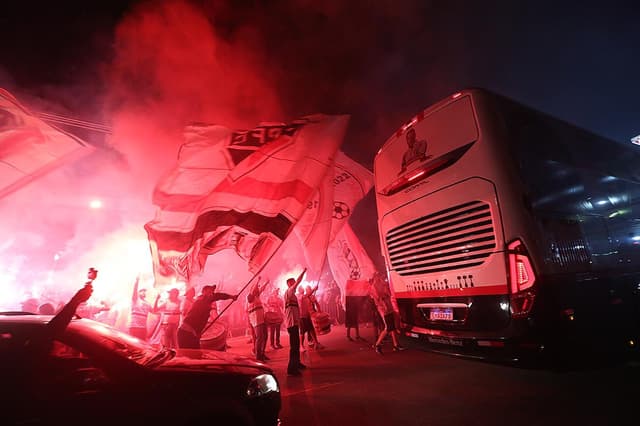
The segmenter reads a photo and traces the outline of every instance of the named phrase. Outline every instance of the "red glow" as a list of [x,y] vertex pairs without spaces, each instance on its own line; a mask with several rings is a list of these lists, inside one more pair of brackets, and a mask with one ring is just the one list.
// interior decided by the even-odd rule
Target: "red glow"
[[407,180],[410,181],[412,181],[418,178],[426,173],[426,171],[424,170],[420,170],[410,176]]
[[449,159],[442,157],[431,161],[415,170],[413,170],[411,175],[401,176],[381,191],[384,195],[392,195],[406,188],[419,178],[425,178],[436,172],[449,163]]
[[[150,199],[153,187],[159,178],[175,161],[184,125],[192,121],[216,122],[231,127],[251,127],[266,119],[281,121],[283,117],[274,86],[268,79],[271,63],[264,49],[256,49],[255,40],[250,33],[239,28],[232,42],[218,37],[206,15],[195,5],[184,2],[155,2],[136,5],[117,27],[113,62],[105,65],[108,86],[107,111],[113,129],[108,143],[122,155],[117,160],[94,157],[52,173],[1,200],[0,281],[0,309],[20,309],[21,302],[31,298],[57,303],[68,298],[85,280],[87,267],[94,266],[100,271],[90,303],[98,303],[102,300],[125,311],[130,303],[132,282],[137,275],[143,275],[146,288],[153,288],[148,240],[143,225],[153,218],[154,209]],[[224,256],[212,260],[209,275],[198,278],[196,284],[224,280],[230,291],[238,290],[246,282],[245,271],[229,268]],[[102,199],[90,201],[93,194],[100,194]],[[147,298],[155,297],[152,291]]]
[[530,288],[535,284],[535,275],[532,266],[528,257],[524,252],[524,246],[520,240],[516,240],[508,244],[509,258],[510,280],[511,292],[514,294]]
[[502,341],[482,340],[477,340],[477,345],[481,347],[504,347],[505,343]]

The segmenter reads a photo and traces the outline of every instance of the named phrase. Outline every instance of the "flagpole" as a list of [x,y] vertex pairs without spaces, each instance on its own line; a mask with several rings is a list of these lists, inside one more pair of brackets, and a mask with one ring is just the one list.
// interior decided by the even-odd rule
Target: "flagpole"
[[[244,291],[253,281],[268,264],[275,255],[279,251],[283,244],[285,240],[283,240],[274,251],[247,283],[245,284],[237,294],[237,297],[244,292]],[[228,303],[218,315],[216,318],[206,325],[202,332],[202,334],[212,326],[234,302],[232,299],[231,303]],[[285,239],[288,237],[288,234]]]
[[323,271],[324,271],[325,267],[328,257],[328,252],[327,254],[328,248],[328,246],[325,250],[325,252],[323,260],[319,273],[318,278],[316,284],[317,287],[319,287],[319,283],[322,276]]

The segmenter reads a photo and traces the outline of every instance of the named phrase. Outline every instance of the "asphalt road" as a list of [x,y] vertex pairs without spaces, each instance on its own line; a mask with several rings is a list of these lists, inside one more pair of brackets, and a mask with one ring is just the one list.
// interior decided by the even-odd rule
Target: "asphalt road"
[[[383,355],[376,354],[371,347],[373,331],[363,327],[361,334],[370,341],[348,342],[343,326],[332,327],[332,332],[319,338],[325,349],[303,352],[303,360],[309,367],[301,377],[286,377],[286,364],[288,357],[288,340],[284,331],[282,342],[284,349],[267,351],[267,355],[280,381],[283,403],[281,414],[283,425],[376,426],[403,425],[446,426],[459,425],[637,425],[640,402],[640,363],[630,361],[600,365],[583,365],[578,369],[536,368],[487,362],[434,353],[412,345],[403,352],[392,352],[390,343],[386,344]],[[250,347],[245,337],[229,338],[230,352],[249,354]]]

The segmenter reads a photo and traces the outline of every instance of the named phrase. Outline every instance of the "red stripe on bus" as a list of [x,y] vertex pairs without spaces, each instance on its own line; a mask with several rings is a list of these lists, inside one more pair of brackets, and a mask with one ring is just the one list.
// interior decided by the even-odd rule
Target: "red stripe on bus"
[[427,297],[434,297],[457,296],[463,295],[465,296],[488,295],[499,295],[508,294],[508,288],[506,284],[502,285],[486,286],[479,287],[463,288],[440,290],[434,290],[395,292],[395,297],[399,299],[411,299]]

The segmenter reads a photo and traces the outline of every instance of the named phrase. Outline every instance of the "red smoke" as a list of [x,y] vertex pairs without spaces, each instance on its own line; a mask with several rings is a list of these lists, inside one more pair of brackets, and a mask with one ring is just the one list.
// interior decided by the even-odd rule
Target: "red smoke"
[[[394,2],[383,2],[364,8],[354,2],[328,4],[301,0],[247,5],[220,1],[200,2],[204,7],[181,1],[145,2],[135,7],[116,25],[113,57],[105,68],[106,114],[114,131],[108,142],[121,154],[124,161],[114,164],[105,157],[94,157],[61,171],[57,177],[33,183],[32,189],[5,201],[11,213],[2,217],[39,224],[37,229],[29,229],[28,238],[15,231],[0,248],[0,254],[14,253],[17,242],[27,242],[38,236],[44,240],[33,242],[43,251],[43,261],[37,264],[31,255],[4,268],[21,289],[39,288],[42,282],[27,280],[21,270],[32,268],[48,274],[54,254],[60,251],[65,270],[56,269],[52,283],[70,293],[83,278],[87,267],[94,266],[101,270],[96,286],[109,297],[127,298],[136,271],[149,272],[148,248],[138,244],[145,236],[142,225],[153,218],[152,190],[160,175],[175,163],[184,125],[193,121],[216,123],[235,128],[252,128],[260,121],[288,121],[308,113],[357,113],[352,123],[361,125],[361,139],[346,140],[353,147],[366,147],[367,154],[352,156],[365,164],[397,124],[416,111],[413,105],[406,106],[407,112],[388,110],[386,100],[408,95],[391,90],[404,65],[405,41],[418,32],[417,20],[409,18],[420,2],[408,2],[401,11]],[[300,269],[295,256],[286,256],[270,273]],[[99,212],[85,208],[89,195],[104,198],[105,208]],[[220,267],[210,266],[198,283],[219,279]],[[243,284],[240,271],[232,278],[226,275],[235,272],[225,270],[223,280]],[[377,120],[393,114],[400,115],[402,120],[394,118],[380,126]],[[403,52],[381,62],[382,52]],[[377,240],[372,236],[371,240],[377,252]],[[390,128],[377,133],[381,126]],[[7,219],[2,226],[12,226]]]
[[135,174],[147,178],[154,184],[162,170],[174,163],[181,140],[181,131],[187,123],[197,121],[220,124],[233,128],[250,128],[265,120],[283,120],[278,99],[271,83],[267,79],[269,72],[260,47],[253,45],[251,40],[240,36],[229,42],[219,37],[209,21],[197,7],[183,2],[170,1],[161,3],[145,3],[134,10],[117,26],[115,38],[116,55],[109,71],[109,105],[113,119],[114,133],[113,144],[126,155]]
[[[106,299],[110,304],[122,304],[129,300],[132,282],[137,274],[143,274],[144,285],[150,286],[150,257],[143,225],[153,218],[152,190],[160,175],[174,164],[182,138],[182,128],[191,121],[203,121],[241,128],[253,127],[262,120],[283,120],[276,93],[269,81],[266,61],[250,32],[240,32],[231,40],[222,40],[200,9],[183,2],[169,2],[140,5],[121,21],[115,30],[115,49],[113,61],[106,69],[107,111],[113,131],[108,143],[122,154],[122,162],[109,161],[108,155],[94,155],[40,180],[0,203],[0,208],[4,208],[2,228],[13,229],[0,247],[4,257],[0,265],[1,289],[6,296],[0,302],[0,308],[20,308],[19,302],[27,297],[63,299],[80,285],[89,265],[100,270],[92,300]],[[232,281],[238,286],[245,282],[244,272],[212,268],[211,275],[201,279]],[[91,197],[101,198],[104,209],[89,209]]]

